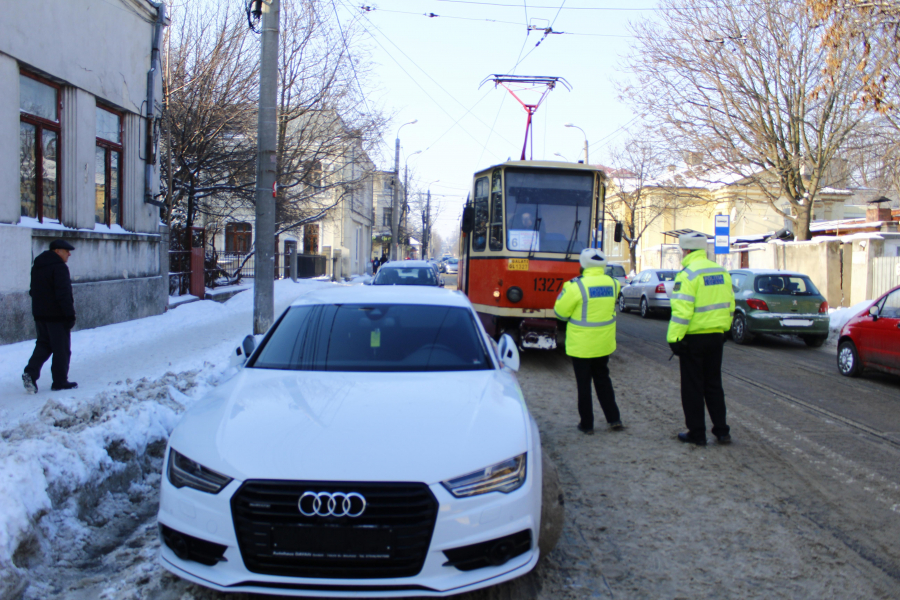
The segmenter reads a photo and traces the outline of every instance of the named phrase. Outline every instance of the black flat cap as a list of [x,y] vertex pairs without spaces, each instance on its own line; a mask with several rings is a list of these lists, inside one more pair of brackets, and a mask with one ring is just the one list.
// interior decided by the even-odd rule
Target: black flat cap
[[71,251],[75,249],[71,244],[66,241],[62,239],[55,239],[49,246],[50,250],[55,250],[62,249]]

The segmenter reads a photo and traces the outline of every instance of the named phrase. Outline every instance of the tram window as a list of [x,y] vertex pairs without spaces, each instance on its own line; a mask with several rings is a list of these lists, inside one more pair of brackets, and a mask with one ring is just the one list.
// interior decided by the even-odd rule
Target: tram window
[[483,177],[476,180],[475,185],[475,192],[474,203],[475,213],[472,247],[473,251],[484,251],[486,246],[488,219],[489,186],[487,177]]
[[490,250],[495,251],[502,250],[503,246],[502,194],[502,185],[501,172],[499,169],[494,171],[492,175],[491,198],[490,237]]
[[515,169],[506,169],[506,198],[507,246],[509,250],[563,253],[580,253],[589,243],[594,177],[590,172],[563,172],[551,170]]

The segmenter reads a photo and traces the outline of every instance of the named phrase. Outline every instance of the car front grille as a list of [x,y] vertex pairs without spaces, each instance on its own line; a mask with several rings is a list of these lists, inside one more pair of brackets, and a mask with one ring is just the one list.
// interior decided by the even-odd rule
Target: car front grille
[[[266,481],[252,480],[244,483],[231,500],[232,513],[239,547],[247,569],[255,573],[290,577],[352,579],[410,577],[419,573],[423,566],[436,522],[438,503],[428,487],[420,483],[369,483]],[[304,516],[298,506],[299,499],[305,492],[358,493],[365,497],[367,507],[360,517]]]

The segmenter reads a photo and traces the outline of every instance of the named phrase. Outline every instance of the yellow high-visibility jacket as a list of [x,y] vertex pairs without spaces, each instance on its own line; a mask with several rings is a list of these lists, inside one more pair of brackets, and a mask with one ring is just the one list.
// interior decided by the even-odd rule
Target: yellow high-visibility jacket
[[566,353],[570,356],[581,358],[591,358],[607,356],[613,353],[616,348],[615,308],[620,288],[619,282],[613,278],[604,274],[604,268],[592,267],[584,270],[581,276],[565,283],[555,303],[554,310],[557,318],[567,322],[566,341]]
[[730,274],[721,266],[707,258],[704,250],[692,252],[682,260],[683,268],[676,276],[671,298],[671,316],[667,333],[667,342],[672,343],[683,339],[686,334],[720,333],[728,330],[731,326],[735,305],[735,301]]

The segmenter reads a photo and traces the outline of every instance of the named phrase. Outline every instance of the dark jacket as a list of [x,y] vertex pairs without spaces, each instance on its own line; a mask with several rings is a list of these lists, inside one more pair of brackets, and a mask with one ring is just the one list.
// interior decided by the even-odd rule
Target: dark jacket
[[38,256],[34,261],[31,273],[31,285],[30,294],[32,298],[32,310],[35,320],[55,322],[75,322],[75,312],[71,280],[67,265],[55,252],[48,250]]

